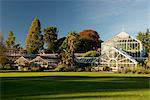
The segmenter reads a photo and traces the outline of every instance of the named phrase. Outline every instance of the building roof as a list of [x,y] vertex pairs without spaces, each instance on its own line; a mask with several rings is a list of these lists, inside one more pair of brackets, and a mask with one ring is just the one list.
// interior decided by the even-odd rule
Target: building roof
[[29,64],[29,60],[25,58],[23,56],[19,58],[14,62],[18,65],[22,65],[25,66]]
[[46,63],[48,63],[46,59],[45,61],[42,57],[38,56],[37,57],[31,60],[30,63],[33,62],[37,61],[35,60],[40,60]]
[[110,39],[107,40],[102,43],[103,44],[112,45],[120,40],[125,40],[132,39],[137,42],[141,43],[141,41],[140,41],[135,38],[131,36],[126,32],[123,31],[119,33]]
[[128,36],[130,35],[126,32],[121,32],[114,37],[117,37],[122,38],[122,39],[130,37]]
[[16,63],[21,61],[22,63],[22,61],[30,63],[29,62],[29,60],[22,56],[15,61]]

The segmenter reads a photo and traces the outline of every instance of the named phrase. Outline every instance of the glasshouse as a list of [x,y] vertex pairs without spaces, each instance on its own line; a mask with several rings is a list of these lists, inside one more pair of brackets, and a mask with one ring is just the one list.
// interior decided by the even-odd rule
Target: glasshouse
[[100,64],[103,66],[107,66],[111,68],[113,69],[111,70],[116,70],[121,69],[127,67],[131,68],[135,68],[137,66],[138,62],[136,61],[141,60],[142,60],[144,55],[144,49],[141,42],[128,34],[129,33],[123,32],[122,32],[118,34],[112,38],[102,43],[101,51]]

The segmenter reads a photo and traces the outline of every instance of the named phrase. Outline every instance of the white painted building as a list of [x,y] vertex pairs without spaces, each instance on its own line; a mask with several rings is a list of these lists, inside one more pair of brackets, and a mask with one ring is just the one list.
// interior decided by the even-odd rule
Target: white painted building
[[131,36],[126,32],[121,32],[112,38],[102,43],[101,50],[100,64],[104,66],[107,66],[113,69],[114,70],[116,70],[127,67],[134,68],[137,66],[138,62],[138,60],[142,60],[144,55],[144,49],[142,44],[141,41],[140,41],[135,38]]

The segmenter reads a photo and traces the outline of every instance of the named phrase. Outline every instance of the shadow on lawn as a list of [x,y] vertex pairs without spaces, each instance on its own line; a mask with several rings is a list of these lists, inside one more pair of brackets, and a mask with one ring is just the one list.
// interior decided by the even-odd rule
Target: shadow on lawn
[[119,97],[123,97],[128,96],[129,97],[133,97],[136,95],[123,95],[117,94],[119,95],[104,95],[90,96],[86,95],[88,96],[74,96],[60,97],[51,97],[37,98],[34,99],[40,99],[44,100],[53,99],[54,100],[58,99],[61,100],[59,99],[63,100],[61,99],[65,100],[68,99],[66,100],[76,99],[80,99],[78,98],[82,99],[86,99],[89,98],[87,99],[96,98],[100,98],[98,100],[101,98],[110,98]]
[[[129,91],[136,90],[149,89],[150,87],[150,83],[149,85],[150,78],[148,77],[130,77],[106,76],[97,77],[79,76],[40,76],[38,77],[6,77],[1,78],[1,90],[2,98],[28,97],[32,96],[45,95],[50,95],[48,96],[55,95],[63,94],[76,93],[103,92],[108,92]],[[56,99],[79,98],[78,96],[75,97],[71,96],[69,97],[50,97],[46,98]],[[82,98],[87,98],[98,97],[96,96],[90,96],[86,95],[88,96],[82,96]],[[104,95],[101,97],[110,97],[112,96]],[[122,96],[124,95],[119,95]]]

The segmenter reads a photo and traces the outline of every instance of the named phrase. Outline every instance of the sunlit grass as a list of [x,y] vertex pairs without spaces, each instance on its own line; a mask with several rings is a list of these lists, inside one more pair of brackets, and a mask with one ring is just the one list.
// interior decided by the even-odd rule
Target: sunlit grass
[[128,76],[139,77],[143,76],[150,77],[150,75],[148,74],[123,74],[117,73],[119,74],[115,73],[115,74],[112,72],[9,72],[7,73],[0,73],[0,77],[21,77],[25,76],[23,77],[30,76],[120,76],[124,77]]
[[104,73],[96,72],[22,72],[24,73],[18,72],[12,72],[10,73],[0,73],[1,77],[1,100],[122,100],[149,100],[150,98],[149,93],[150,95],[150,79],[149,75],[125,74]]

